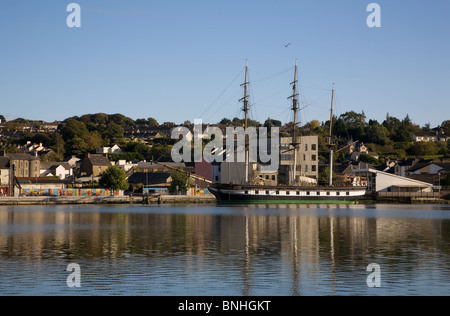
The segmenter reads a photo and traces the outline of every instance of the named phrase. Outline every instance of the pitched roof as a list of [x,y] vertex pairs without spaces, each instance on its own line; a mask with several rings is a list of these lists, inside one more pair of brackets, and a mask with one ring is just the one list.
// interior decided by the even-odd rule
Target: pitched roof
[[29,160],[27,161],[39,160],[39,158],[35,156],[29,154],[13,153],[7,153],[6,152],[5,157],[8,157],[14,160]]
[[408,170],[408,172],[413,172],[421,169],[425,167],[433,164],[444,169],[446,171],[450,171],[450,162],[445,162],[433,161],[429,160],[427,161],[423,161],[418,163]]
[[102,155],[101,155],[92,154],[87,157],[84,159],[88,159],[91,161],[92,165],[103,166],[110,166],[111,164],[108,158]]
[[68,163],[62,162],[41,162],[40,167],[42,169],[48,170],[52,169],[56,169],[59,166],[63,166],[66,170],[70,170],[71,168],[71,167]]
[[145,185],[164,184],[168,183],[170,177],[170,173],[164,172],[137,172],[130,176],[128,180],[128,183],[133,184],[143,184]]
[[0,157],[0,169],[9,169],[10,165],[9,166],[10,159],[7,157]]

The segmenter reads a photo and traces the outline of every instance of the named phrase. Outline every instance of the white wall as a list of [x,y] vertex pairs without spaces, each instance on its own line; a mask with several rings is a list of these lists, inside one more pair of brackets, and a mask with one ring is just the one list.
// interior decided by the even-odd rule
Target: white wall
[[392,186],[405,187],[405,191],[408,190],[406,187],[413,191],[418,190],[425,192],[432,192],[433,185],[431,184],[403,177],[387,173],[381,172],[376,172],[376,192],[388,192]]

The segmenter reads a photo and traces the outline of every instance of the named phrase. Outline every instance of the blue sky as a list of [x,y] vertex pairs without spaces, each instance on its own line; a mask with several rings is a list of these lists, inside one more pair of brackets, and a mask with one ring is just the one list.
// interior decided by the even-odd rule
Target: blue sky
[[[134,119],[154,117],[160,122],[171,121],[177,123],[198,118],[213,123],[224,117],[241,117],[239,100],[242,96],[243,69],[248,58],[251,90],[252,118],[263,122],[268,116],[286,122],[292,119],[287,98],[291,92],[295,59],[299,59],[299,74],[301,109],[300,119],[303,123],[316,119],[323,122],[328,120],[332,82],[336,85],[335,114],[339,115],[348,111],[364,112],[367,117],[382,122],[388,113],[402,120],[408,114],[413,122],[422,125],[429,122],[433,127],[450,118],[450,1],[446,0],[382,0],[376,1],[354,0],[260,0],[256,1],[178,0],[151,1],[147,0],[73,0],[81,6],[81,28],[69,28],[66,24],[68,0],[1,0],[0,7],[0,113],[10,119],[20,117],[52,121],[89,113],[121,113]],[[375,1],[381,6],[381,28],[368,28],[366,6]]]

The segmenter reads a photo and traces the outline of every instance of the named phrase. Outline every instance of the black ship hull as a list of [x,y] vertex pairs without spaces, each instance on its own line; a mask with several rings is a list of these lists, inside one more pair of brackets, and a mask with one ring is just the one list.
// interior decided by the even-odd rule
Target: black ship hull
[[326,203],[328,204],[355,203],[365,197],[366,191],[366,187],[307,187],[285,186],[264,186],[230,185],[217,185],[209,189],[220,204],[277,204]]

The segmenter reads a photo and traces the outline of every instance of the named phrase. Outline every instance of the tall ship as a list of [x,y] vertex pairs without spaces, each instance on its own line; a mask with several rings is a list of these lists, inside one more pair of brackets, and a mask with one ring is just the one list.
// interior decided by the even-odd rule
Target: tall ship
[[[345,203],[355,203],[366,195],[366,187],[362,186],[333,186],[333,160],[335,143],[332,134],[333,105],[334,95],[334,84],[332,89],[330,119],[330,130],[327,139],[327,145],[329,149],[329,180],[328,185],[310,185],[300,185],[296,174],[297,164],[297,153],[300,145],[297,135],[297,112],[299,112],[297,86],[298,82],[297,77],[297,70],[298,64],[296,60],[293,85],[293,94],[287,98],[292,100],[293,121],[292,126],[292,138],[289,151],[293,151],[293,165],[291,169],[292,176],[291,181],[288,185],[270,184],[260,183],[259,181],[249,180],[248,144],[246,142],[245,153],[245,166],[244,177],[240,183],[215,183],[209,188],[220,204],[228,204],[271,203],[278,204],[287,203],[292,204],[299,203],[326,203],[330,204]],[[249,108],[248,101],[249,97],[248,92],[248,64],[246,64],[245,71],[245,80],[242,85],[244,88],[244,96],[239,101],[243,101],[244,123],[244,129],[248,129],[248,114]]]

